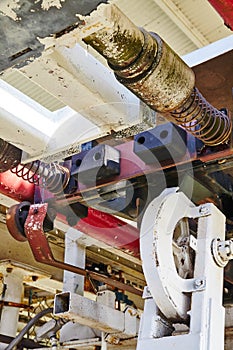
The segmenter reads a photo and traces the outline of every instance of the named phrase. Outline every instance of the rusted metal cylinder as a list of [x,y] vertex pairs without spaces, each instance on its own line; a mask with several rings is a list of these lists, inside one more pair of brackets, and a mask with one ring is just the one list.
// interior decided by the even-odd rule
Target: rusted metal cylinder
[[[169,46],[157,35],[144,32],[145,40],[144,52],[139,56],[138,60],[133,63],[134,69],[131,66],[114,72],[118,80],[133,92],[142,100],[153,109],[163,113],[172,111],[190,96],[195,83],[195,77],[193,72]],[[151,50],[151,47],[156,47],[156,50]],[[146,54],[149,48],[149,56]],[[149,63],[145,64],[145,56],[147,62]]]
[[154,110],[164,114],[171,121],[181,126],[208,145],[212,146],[227,142],[231,133],[231,122],[228,116],[211,106],[195,88],[195,75],[191,68],[186,65],[184,61],[156,34],[147,32],[131,23],[127,17],[114,5],[106,5],[106,9],[104,13],[106,17],[106,25],[95,31],[83,39],[87,44],[91,46],[107,59],[109,65],[114,71],[116,78],[143,101]]
[[144,42],[144,38],[143,34],[115,5],[111,5],[104,6],[104,12],[100,15],[105,17],[106,21],[106,25],[102,27],[84,39],[85,42],[90,45],[104,57],[106,58],[109,64],[115,67],[120,67],[122,68],[129,65],[140,55]]
[[111,22],[106,27],[96,31],[84,39],[85,43],[89,44],[107,59],[109,65],[114,71],[115,75],[120,82],[128,88],[142,100],[152,108],[161,112],[165,112],[173,110],[189,97],[195,84],[195,80],[194,73],[162,39],[158,35],[149,33],[137,27],[115,6],[107,5],[108,11],[105,11],[105,15],[109,17],[107,21]]

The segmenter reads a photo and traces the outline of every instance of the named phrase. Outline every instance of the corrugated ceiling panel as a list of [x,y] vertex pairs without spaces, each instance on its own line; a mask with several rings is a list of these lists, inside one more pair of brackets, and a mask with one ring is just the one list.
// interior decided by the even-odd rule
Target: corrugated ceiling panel
[[[153,21],[150,25],[148,29],[156,32],[170,45],[177,54],[182,55],[193,51],[197,49],[197,47],[192,41],[188,39],[186,35],[184,35],[180,29],[176,27],[174,30],[175,25],[171,22],[167,22],[166,21],[167,25],[160,25],[155,22],[157,21]],[[152,30],[152,28],[157,28],[157,32],[156,30]]]
[[29,79],[25,76],[20,71],[16,70],[11,70],[13,71],[8,71],[3,74],[2,79],[25,94],[26,95],[34,100],[52,112],[64,107],[65,105],[51,94],[47,91],[42,88],[37,84]]
[[120,8],[122,12],[132,20],[136,25],[140,26],[144,26],[146,25],[155,18],[161,16],[161,12],[160,10],[153,1],[149,0],[140,1],[136,0],[114,0],[116,1],[111,1],[115,4]]
[[184,14],[195,27],[199,29],[199,30],[206,38],[210,43],[214,42],[227,36],[232,34],[232,31],[225,26],[223,20],[220,16],[214,9],[207,0],[203,1],[203,0],[177,0],[173,1],[181,10]]
[[[197,48],[197,47],[183,31],[175,24],[177,15],[176,11],[171,18],[156,4],[156,0],[115,0],[114,2],[136,25],[145,27],[148,30],[155,31],[162,36],[177,53],[181,55],[191,52]],[[199,32],[202,37],[206,39],[206,44],[214,42],[222,38],[232,34],[232,33],[224,24],[222,19],[209,3],[208,0],[163,0],[158,3],[162,2],[166,9],[170,3],[176,6],[181,13],[190,24],[188,27],[192,33],[192,28]]]
[[196,49],[197,47],[177,26],[164,12],[153,0],[143,0],[145,1],[137,0],[115,0],[114,2],[135,24],[139,26],[143,27],[148,30],[156,32],[180,55],[188,53]]

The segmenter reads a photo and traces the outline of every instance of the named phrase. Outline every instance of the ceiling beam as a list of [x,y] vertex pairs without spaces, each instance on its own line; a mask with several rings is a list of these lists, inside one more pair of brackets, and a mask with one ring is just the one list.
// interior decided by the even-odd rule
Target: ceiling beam
[[176,6],[172,0],[153,0],[166,14],[182,31],[197,47],[198,48],[200,48],[209,44],[211,44],[198,29],[187,19],[182,11]]

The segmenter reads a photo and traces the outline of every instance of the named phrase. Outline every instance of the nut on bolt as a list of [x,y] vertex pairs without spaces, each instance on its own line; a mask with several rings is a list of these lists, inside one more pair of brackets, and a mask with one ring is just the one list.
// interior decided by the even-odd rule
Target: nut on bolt
[[199,212],[201,216],[206,216],[210,214],[209,208],[205,205],[202,205],[201,207],[200,205]]
[[205,287],[205,280],[203,279],[196,279],[194,283],[195,290],[196,289],[200,289]]

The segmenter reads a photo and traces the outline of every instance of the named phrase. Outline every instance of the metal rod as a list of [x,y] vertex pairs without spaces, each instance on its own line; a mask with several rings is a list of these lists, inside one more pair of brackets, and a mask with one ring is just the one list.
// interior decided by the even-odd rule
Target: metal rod
[[116,288],[130,292],[137,295],[142,295],[142,291],[130,285],[125,284],[121,282],[95,272],[75,266],[56,260],[53,255],[52,251],[48,243],[47,239],[43,230],[43,222],[45,218],[47,211],[48,206],[47,202],[42,204],[35,204],[30,206],[29,212],[26,221],[24,225],[25,234],[28,238],[28,242],[30,246],[35,259],[39,262],[65,270],[84,276],[88,277],[89,276],[94,279]]
[[115,5],[105,5],[105,11],[101,10],[101,15],[106,17],[106,25],[102,24],[102,27],[95,30],[83,39],[85,43],[91,46],[107,59],[108,64],[114,71],[116,78],[150,107],[154,110],[164,114],[169,120],[176,124],[180,125],[207,145],[214,146],[227,142],[230,136],[232,127],[231,122],[228,116],[211,106],[195,88],[195,78],[194,73],[170,47],[156,34],[148,32],[135,26],[129,20]]

